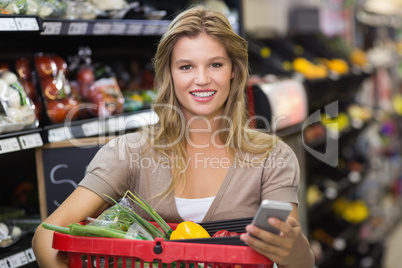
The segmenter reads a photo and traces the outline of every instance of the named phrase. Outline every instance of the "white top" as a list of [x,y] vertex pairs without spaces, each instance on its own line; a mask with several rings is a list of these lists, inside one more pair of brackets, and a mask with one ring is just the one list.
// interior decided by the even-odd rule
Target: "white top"
[[215,197],[215,196],[211,197],[194,199],[190,199],[175,197],[176,206],[179,214],[183,220],[188,221],[192,221],[198,223],[202,221],[213,201]]

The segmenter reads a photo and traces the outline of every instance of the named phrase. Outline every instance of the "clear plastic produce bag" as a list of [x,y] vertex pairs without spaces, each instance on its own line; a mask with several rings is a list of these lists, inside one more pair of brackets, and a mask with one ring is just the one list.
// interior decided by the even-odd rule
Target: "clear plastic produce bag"
[[0,11],[5,14],[28,15],[36,15],[43,18],[51,17],[56,18],[61,18],[65,13],[67,9],[67,5],[66,5],[65,1],[59,0],[17,0],[19,1],[11,0],[0,0]]
[[86,225],[102,227],[104,228],[122,231],[125,232],[125,238],[129,239],[142,240],[154,240],[153,236],[144,228],[136,222],[129,216],[127,210],[133,211],[132,203],[129,198],[123,197],[118,203],[112,206],[101,213],[96,219],[92,218],[88,218]]
[[39,122],[35,114],[35,106],[32,101],[27,95],[23,87],[14,73],[9,71],[4,71],[0,73],[0,133],[6,133],[21,130],[25,128],[34,128],[38,126]]

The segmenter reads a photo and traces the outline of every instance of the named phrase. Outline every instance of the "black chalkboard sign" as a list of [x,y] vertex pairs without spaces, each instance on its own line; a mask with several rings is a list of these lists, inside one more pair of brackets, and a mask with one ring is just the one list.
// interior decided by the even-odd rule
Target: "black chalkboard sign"
[[79,142],[73,143],[69,141],[57,142],[49,144],[37,149],[36,153],[36,157],[40,205],[41,218],[43,220],[55,210],[73,191],[85,175],[87,166],[100,148],[112,137],[102,139],[96,138],[89,138],[74,140]]

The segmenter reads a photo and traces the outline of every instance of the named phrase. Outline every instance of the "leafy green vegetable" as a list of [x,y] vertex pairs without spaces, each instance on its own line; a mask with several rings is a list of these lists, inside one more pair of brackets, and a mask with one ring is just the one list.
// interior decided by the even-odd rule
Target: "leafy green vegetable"
[[129,198],[143,209],[153,218],[169,237],[170,237],[170,235],[173,231],[171,228],[162,218],[145,200],[136,193],[137,194],[132,193],[130,190],[125,193],[130,195]]
[[[100,214],[97,218],[85,225],[77,223],[70,224],[68,227],[63,227],[57,226],[43,222],[42,225],[44,228],[66,234],[84,236],[93,236],[117,238],[126,238],[148,240],[156,237],[160,237],[168,241],[173,230],[170,227],[154,209],[142,198],[138,195],[133,194],[131,191],[127,191],[121,201],[119,202],[108,196],[115,204]],[[134,212],[129,202],[130,200],[143,209],[152,217],[161,228],[161,230],[156,226],[143,218],[138,214]],[[136,233],[130,233],[132,229]]]

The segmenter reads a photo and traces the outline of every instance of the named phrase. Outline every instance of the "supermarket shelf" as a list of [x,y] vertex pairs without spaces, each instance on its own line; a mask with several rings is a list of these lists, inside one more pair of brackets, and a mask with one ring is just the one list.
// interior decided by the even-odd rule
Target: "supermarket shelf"
[[373,118],[371,118],[366,121],[359,121],[357,124],[355,120],[349,116],[349,119],[351,123],[350,126],[339,132],[337,132],[329,130],[323,125],[325,135],[321,136],[314,140],[310,142],[306,142],[306,144],[310,147],[318,150],[319,151],[323,151],[327,141],[326,138],[328,136],[330,140],[331,139],[339,140],[344,139],[344,140],[348,139],[352,139],[356,138],[357,135],[366,129],[371,126],[372,122],[373,123],[377,121]]
[[91,20],[78,20],[56,19],[44,19],[42,24],[43,30],[40,34],[43,35],[115,35],[136,36],[161,35],[165,33],[171,21],[167,20],[117,20],[113,19]]
[[34,148],[39,147],[43,145],[43,140],[41,134],[42,128],[38,128],[34,129],[21,130],[21,131],[2,134],[0,136],[0,154],[3,154],[22,150]]
[[[345,244],[346,248],[338,249],[326,245],[322,258],[318,260],[316,260],[315,267],[319,268],[324,267],[381,267],[381,257],[383,253],[383,248],[381,244],[374,244],[362,242],[356,239],[356,233],[358,233],[360,225],[351,225],[338,236],[334,241],[335,247],[340,246],[344,243],[348,241],[352,241]],[[349,263],[347,263],[347,260],[353,260],[352,264],[353,266]],[[372,263],[372,266],[366,266],[365,263]]]
[[76,20],[49,18],[42,19],[37,16],[23,15],[0,15],[0,32],[16,33],[27,32],[36,32],[42,35],[123,35],[127,36],[134,35],[134,36],[161,35],[165,33],[171,21],[169,20],[120,20],[116,19],[82,20]]
[[44,129],[44,139],[46,143],[67,140],[73,138],[80,138],[91,137],[100,135],[120,133],[130,130],[134,130],[144,126],[156,123],[158,120],[157,114],[149,109],[141,110],[131,113],[105,118],[95,118],[83,120],[67,122],[60,124],[45,126]]
[[158,118],[155,112],[154,112],[149,109],[145,109],[134,112],[103,118],[94,118],[83,120],[67,122],[60,124],[45,126],[41,128],[22,130],[22,131],[6,133],[0,135],[0,154],[4,154],[33,148],[40,147],[46,143],[67,140],[73,138],[81,138],[112,134],[117,134],[132,130],[135,130],[143,126],[153,124],[158,122]]
[[25,16],[17,15],[0,15],[0,32],[15,32],[19,33],[24,32],[39,32],[43,29],[42,28],[41,22],[39,17],[35,16],[23,15]]
[[9,247],[5,248],[0,248],[0,267],[7,267],[18,268],[16,267],[25,268],[35,268],[39,267],[36,261],[36,258],[32,249],[31,244],[32,238],[32,234],[27,234],[29,235],[24,236],[21,240]]
[[[161,36],[166,32],[171,21],[167,20],[111,19],[76,20],[53,18],[46,18],[42,19],[38,16],[22,15],[0,15],[0,32],[16,33],[27,32],[35,32],[41,35],[61,36],[64,35],[72,36],[89,35],[97,35],[101,36],[105,35],[136,36]],[[239,23],[233,23],[232,26],[235,32],[239,33]]]
[[362,81],[370,76],[375,70],[370,67],[363,69],[359,69],[355,66],[351,73],[339,76],[334,76],[327,78],[323,79],[309,80],[308,79],[304,81],[305,85],[308,95],[309,99],[310,113],[312,113],[323,108],[327,105],[333,102],[338,101],[342,102],[350,100],[357,92]]
[[[330,211],[334,201],[338,198],[342,196],[352,189],[352,188],[357,187],[360,181],[354,181],[353,178],[355,177],[354,172],[349,172],[348,176],[345,177],[336,182],[336,188],[327,187],[325,190],[323,199],[315,203],[308,208],[309,224],[311,226],[319,225],[320,221],[324,219]],[[360,175],[360,177],[364,177],[364,175]]]

